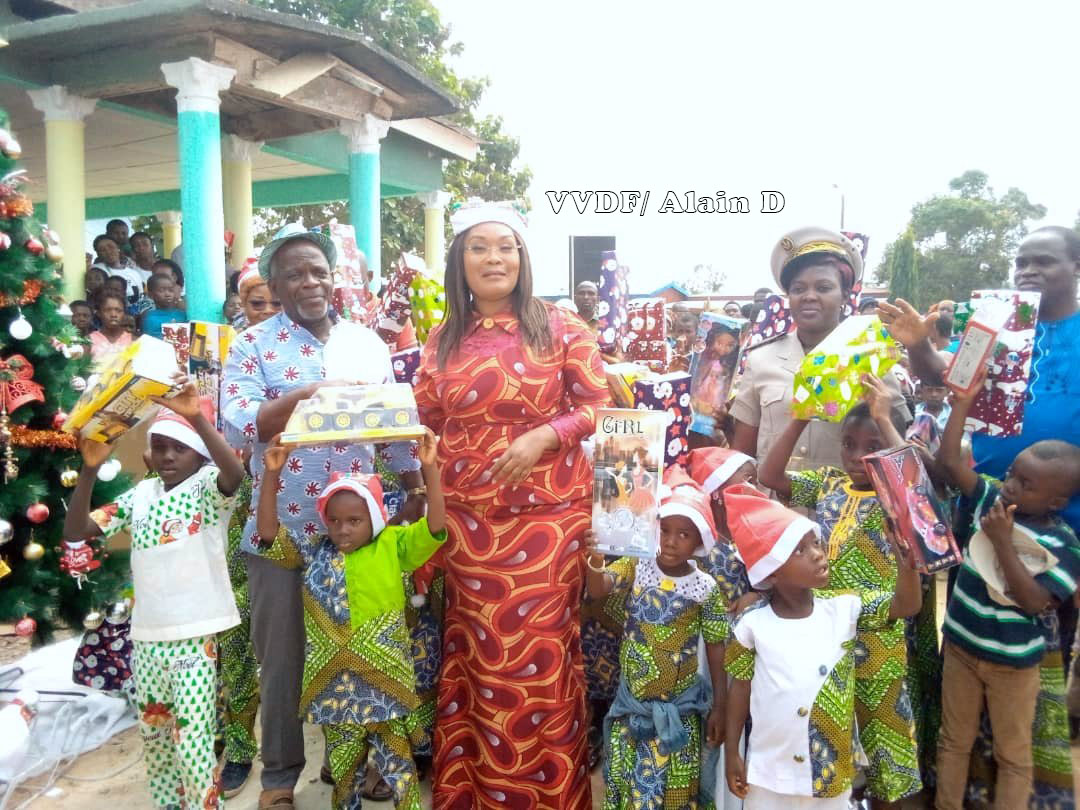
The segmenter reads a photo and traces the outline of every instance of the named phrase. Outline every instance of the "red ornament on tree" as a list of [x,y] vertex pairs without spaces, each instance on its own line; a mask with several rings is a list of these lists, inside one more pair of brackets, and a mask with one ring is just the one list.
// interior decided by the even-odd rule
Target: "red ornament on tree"
[[45,246],[41,241],[34,237],[29,237],[24,244],[24,247],[31,253],[36,256],[41,254],[45,250]]
[[50,511],[47,505],[41,502],[37,502],[27,507],[26,512],[27,519],[36,524],[40,524],[46,521],[49,517]]
[[37,624],[33,617],[25,616],[16,623],[14,630],[16,635],[22,637],[27,637],[32,635],[36,632]]
[[59,410],[54,416],[52,422],[52,426],[54,430],[61,430],[68,417],[67,413]]

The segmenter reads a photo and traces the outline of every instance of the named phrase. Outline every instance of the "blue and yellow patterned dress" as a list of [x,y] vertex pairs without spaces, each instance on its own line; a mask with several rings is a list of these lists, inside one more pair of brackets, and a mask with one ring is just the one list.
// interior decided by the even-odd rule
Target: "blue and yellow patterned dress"
[[[728,631],[725,604],[714,579],[697,568],[683,577],[669,577],[660,570],[655,560],[623,557],[607,567],[616,580],[606,605],[622,605],[624,632],[620,650],[621,673],[632,696],[639,701],[671,702],[698,684],[698,647],[700,637],[708,644],[723,643]],[[703,725],[700,714],[685,714],[680,717],[689,742],[679,750],[665,754],[657,739],[635,739],[628,721],[614,716],[608,740],[610,751],[605,763],[605,810],[643,807],[668,809],[701,807],[698,801],[701,772]]]

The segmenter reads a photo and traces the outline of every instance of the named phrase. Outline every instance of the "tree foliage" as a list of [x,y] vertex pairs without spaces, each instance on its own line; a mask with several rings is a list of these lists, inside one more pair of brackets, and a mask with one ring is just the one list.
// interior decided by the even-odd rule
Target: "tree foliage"
[[919,280],[918,256],[915,248],[913,230],[909,229],[894,243],[895,247],[891,253],[890,276],[889,290],[892,298],[902,298],[910,302],[917,307],[925,307],[925,302],[921,300],[922,296]]
[[[1001,287],[1007,282],[1012,261],[1019,244],[1028,231],[1028,223],[1046,216],[1045,206],[1031,202],[1025,193],[1016,188],[1009,188],[1003,195],[996,195],[985,172],[970,170],[949,182],[950,194],[934,196],[913,206],[909,228],[913,233],[916,246],[919,280],[917,299],[924,306],[943,299],[966,300],[973,289]],[[891,285],[891,262],[883,261],[877,272],[878,280]],[[888,259],[898,243],[885,252]]]
[[[374,44],[417,67],[457,99],[462,108],[447,119],[475,134],[480,142],[476,161],[448,160],[444,167],[444,189],[458,202],[474,196],[490,200],[524,198],[532,178],[531,170],[518,164],[520,141],[504,131],[501,116],[479,116],[477,109],[489,82],[487,78],[461,78],[446,64],[446,57],[460,54],[464,44],[451,41],[451,29],[442,23],[437,9],[427,0],[251,0],[252,4],[360,32]],[[423,203],[415,197],[401,197],[382,200],[382,261],[384,274],[401,251],[423,253]],[[307,225],[317,225],[335,216],[342,223],[349,222],[348,205],[342,201],[325,205],[288,207],[276,213],[260,212],[267,226],[256,238],[257,245],[266,241],[274,225],[302,217]]]

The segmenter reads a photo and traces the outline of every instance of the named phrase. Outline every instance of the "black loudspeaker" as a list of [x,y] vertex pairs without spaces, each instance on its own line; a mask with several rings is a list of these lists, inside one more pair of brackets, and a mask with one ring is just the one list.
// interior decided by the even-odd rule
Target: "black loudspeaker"
[[583,281],[591,281],[598,284],[601,262],[601,254],[605,251],[616,251],[616,240],[614,236],[570,236],[569,248],[570,252],[570,263],[569,290],[571,295],[578,284]]

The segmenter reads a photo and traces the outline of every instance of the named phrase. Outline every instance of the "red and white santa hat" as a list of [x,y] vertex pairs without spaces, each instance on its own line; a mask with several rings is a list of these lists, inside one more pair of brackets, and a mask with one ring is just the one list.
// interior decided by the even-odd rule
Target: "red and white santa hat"
[[240,270],[237,282],[237,289],[240,296],[244,298],[251,289],[267,283],[259,274],[258,265],[258,257],[254,256],[248,258]]
[[386,527],[388,518],[383,502],[383,490],[380,478],[374,474],[351,474],[335,473],[316,501],[317,512],[324,525],[326,525],[326,507],[331,497],[341,491],[350,491],[360,496],[366,501],[372,524],[372,537],[376,536]]
[[754,462],[753,458],[741,452],[725,448],[715,447],[693,449],[688,455],[689,474],[708,496],[721,487],[745,464]]
[[[154,435],[161,435],[175,440],[193,449],[206,459],[210,461],[210,453],[204,442],[192,426],[188,420],[166,407],[162,406],[147,432],[148,438]],[[210,397],[199,397],[200,409],[209,422],[214,423],[215,418],[213,402]]]
[[756,587],[786,562],[802,538],[811,530],[820,538],[820,528],[817,523],[789,509],[748,484],[736,484],[724,490],[724,500],[729,528],[735,545],[744,564],[752,587]]
[[660,490],[660,498],[659,517],[682,516],[691,520],[700,534],[703,547],[695,556],[706,556],[715,545],[717,533],[708,497],[695,482],[678,467],[672,467],[665,474]]

